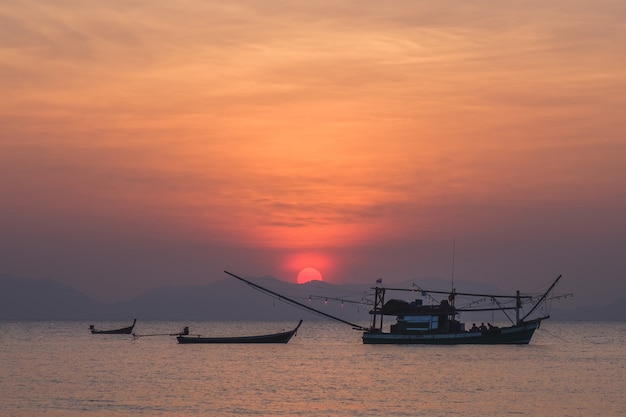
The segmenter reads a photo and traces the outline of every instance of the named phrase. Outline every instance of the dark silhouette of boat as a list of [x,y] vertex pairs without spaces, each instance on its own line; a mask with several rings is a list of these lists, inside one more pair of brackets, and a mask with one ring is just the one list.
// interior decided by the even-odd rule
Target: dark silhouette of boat
[[[302,319],[293,330],[270,334],[246,336],[220,337],[203,337],[199,335],[185,335],[184,333],[178,336],[177,339],[180,344],[215,344],[246,343],[288,343],[290,339],[294,336],[302,323]],[[185,333],[189,333],[187,327]]]
[[[532,319],[526,319],[546,301],[562,276],[559,276],[542,296],[521,295],[519,291],[514,295],[479,294],[473,293],[435,291],[426,291],[419,289],[394,289],[375,287],[374,307],[370,312],[372,319],[371,327],[364,332],[362,338],[364,344],[508,344],[529,344],[534,333],[540,326],[542,321],[551,317],[547,315]],[[515,320],[508,316],[513,325],[503,327],[481,324],[480,328],[474,324],[469,330],[465,330],[465,324],[455,318],[460,312],[485,311],[504,311],[515,310]],[[421,299],[410,302],[394,299],[384,302],[385,292],[390,290],[418,292],[435,300],[428,294],[443,294],[448,296],[437,304],[424,306]],[[390,332],[383,332],[383,316],[396,316],[396,323],[390,325]],[[527,314],[520,318],[522,304],[532,302],[536,300]],[[459,297],[466,297],[467,307],[455,307],[455,300]],[[481,307],[485,300],[490,300],[496,307]]]
[[[513,295],[480,294],[457,292],[453,287],[451,291],[438,291],[424,290],[416,286],[410,289],[398,288],[373,287],[374,293],[373,307],[370,313],[372,318],[370,327],[364,327],[331,315],[279,294],[229,272],[223,271],[229,275],[248,284],[255,289],[275,297],[285,302],[351,326],[355,329],[363,331],[362,340],[364,344],[435,344],[439,345],[466,344],[529,344],[534,333],[540,326],[542,321],[550,318],[548,314],[535,318],[529,318],[542,306],[549,308],[547,301],[571,296],[571,294],[551,296],[562,275],[559,275],[545,293],[537,295],[523,295],[518,291]],[[503,327],[497,327],[490,324],[466,329],[464,324],[456,318],[461,312],[480,312],[501,311],[510,320],[512,325]],[[385,303],[385,295],[387,291],[408,291],[429,298],[433,304],[424,306],[422,298],[410,302],[394,298]],[[396,323],[389,326],[389,331],[383,331],[383,320],[384,316],[396,316]],[[530,310],[521,318],[523,304],[531,304]],[[465,305],[459,306],[454,304],[457,299],[465,301]],[[507,311],[515,310],[515,318],[510,317]],[[440,302],[433,295],[444,295]],[[491,302],[491,306],[484,307],[486,302]],[[383,281],[378,279],[377,284]]]
[[93,324],[89,326],[89,328],[92,334],[130,334],[132,333],[137,320],[135,318],[131,326],[126,327],[118,329],[106,330],[100,330],[95,328]]

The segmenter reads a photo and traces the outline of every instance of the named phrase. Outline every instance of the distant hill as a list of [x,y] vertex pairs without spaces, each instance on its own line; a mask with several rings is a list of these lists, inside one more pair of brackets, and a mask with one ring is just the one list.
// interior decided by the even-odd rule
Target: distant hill
[[[303,309],[286,304],[277,297],[262,294],[249,286],[232,278],[228,278],[202,286],[164,287],[148,292],[129,301],[107,304],[101,303],[66,285],[52,280],[35,280],[2,275],[0,279],[0,320],[128,320],[134,318],[141,320],[264,320],[319,320],[324,318]],[[271,277],[254,278],[253,281],[286,297],[354,323],[367,323],[370,319],[369,310],[371,306],[360,303],[369,294],[371,285],[357,284],[337,285],[316,281],[303,285],[287,283]],[[626,320],[626,298],[608,305],[576,307],[570,302],[554,306],[551,316],[556,320],[592,320],[613,321]],[[448,290],[449,281],[433,278],[424,278],[414,281],[384,284],[392,287],[411,288],[414,282],[422,288],[434,290]],[[460,281],[455,285],[460,292],[501,293],[498,288],[492,285]],[[399,298],[410,300],[413,296],[409,294]],[[415,298],[419,298],[421,294],[416,288]],[[464,316],[463,320],[472,320]],[[388,297],[393,298],[391,292]]]
[[19,278],[7,275],[0,275],[0,319],[7,320],[50,320],[95,319],[105,315],[106,306],[66,285],[53,280],[43,279],[31,279]]

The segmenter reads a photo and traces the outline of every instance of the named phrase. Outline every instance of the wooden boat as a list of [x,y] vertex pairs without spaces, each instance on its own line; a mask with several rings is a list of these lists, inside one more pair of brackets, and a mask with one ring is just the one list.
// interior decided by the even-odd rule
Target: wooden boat
[[131,326],[126,327],[117,329],[107,330],[99,330],[94,327],[94,325],[90,325],[89,328],[92,334],[130,334],[132,333],[137,320],[135,318]]
[[180,344],[231,344],[236,343],[240,344],[245,343],[288,343],[290,339],[294,336],[302,323],[302,319],[293,330],[270,334],[246,336],[222,337],[203,337],[199,335],[186,335],[182,334],[176,337]]
[[[551,296],[562,275],[559,275],[544,294],[536,295],[522,295],[519,291],[514,295],[481,294],[457,292],[454,288],[450,291],[427,291],[417,287],[409,289],[374,287],[374,295],[373,308],[370,312],[372,319],[370,327],[364,327],[331,315],[279,294],[229,272],[223,271],[229,275],[248,284],[255,289],[273,296],[285,302],[351,326],[355,329],[363,331],[362,340],[364,344],[438,344],[442,345],[461,344],[529,344],[534,333],[540,326],[542,321],[548,319],[549,315],[530,318],[540,306],[546,306],[547,301],[571,296],[571,294]],[[460,322],[456,316],[463,312],[479,312],[482,311],[501,311],[511,321],[512,326],[498,327],[491,325],[472,326],[469,330],[465,330],[465,323]],[[432,305],[423,305],[421,298],[410,302],[394,299],[385,302],[386,291],[408,291],[429,297],[433,301],[437,301],[431,294],[444,294],[444,299]],[[396,316],[396,323],[391,325],[388,333],[383,330],[383,316]],[[522,305],[533,303],[529,312],[521,317]],[[467,300],[466,305],[459,307],[454,305],[457,298]],[[490,301],[496,307],[482,307],[486,301]],[[515,310],[515,320],[506,313],[510,310]]]
[[[562,276],[559,276],[544,294],[540,296],[527,314],[520,318],[522,305],[536,299],[529,295],[521,295],[519,291],[514,295],[477,294],[473,293],[430,291],[418,290],[422,295],[443,294],[448,296],[437,304],[425,306],[420,298],[410,302],[394,299],[384,302],[386,291],[416,291],[416,289],[394,289],[375,287],[374,307],[370,312],[372,319],[371,327],[362,334],[363,344],[529,344],[534,333],[540,326],[542,321],[548,319],[549,315],[528,319],[547,299]],[[460,322],[456,317],[460,312],[485,311],[505,311],[513,309],[516,313],[515,321],[510,318],[512,325],[503,327],[482,324],[479,328],[474,324],[469,330],[465,330],[465,323]],[[396,323],[391,325],[388,332],[383,331],[383,316],[396,316]],[[460,297],[464,297],[468,300],[467,307],[455,307],[455,300]],[[491,301],[496,307],[483,308],[477,299]],[[507,302],[514,302],[513,306],[507,306]]]

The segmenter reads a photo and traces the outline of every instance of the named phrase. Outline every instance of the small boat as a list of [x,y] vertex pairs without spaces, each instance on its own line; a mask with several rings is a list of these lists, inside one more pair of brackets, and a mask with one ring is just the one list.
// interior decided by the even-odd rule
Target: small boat
[[131,326],[126,327],[118,329],[106,330],[100,330],[95,328],[93,324],[89,326],[89,328],[92,334],[132,334],[134,327],[136,323],[137,319],[134,319],[134,320]]
[[302,323],[301,319],[294,329],[289,331],[262,335],[223,337],[203,337],[199,335],[188,335],[188,330],[187,327],[183,334],[177,336],[177,339],[180,344],[223,344],[236,343],[240,344],[245,343],[288,343],[290,339],[294,336]]
[[[538,297],[528,313],[520,318],[522,305],[536,299],[531,295],[521,295],[519,291],[514,295],[502,295],[469,293],[436,291],[426,291],[419,289],[394,289],[375,287],[374,307],[370,312],[372,319],[371,327],[362,333],[363,344],[436,344],[440,345],[467,344],[529,344],[534,333],[540,326],[542,321],[548,319],[549,315],[531,319],[527,319],[541,304],[545,303],[561,277],[560,275],[543,295]],[[465,330],[465,324],[455,318],[460,312],[493,311],[501,311],[506,313],[506,309],[516,311],[515,320],[508,316],[513,325],[503,327],[481,324],[480,328],[474,324],[471,329]],[[435,300],[430,294],[443,294],[448,296],[435,305],[423,305],[421,298],[411,302],[395,299],[384,302],[385,292],[389,290],[402,291],[418,291],[423,295]],[[383,316],[396,316],[396,323],[390,325],[390,332],[383,332]],[[467,305],[463,307],[455,307],[456,297],[466,297]],[[482,307],[486,300],[491,301],[496,307]]]

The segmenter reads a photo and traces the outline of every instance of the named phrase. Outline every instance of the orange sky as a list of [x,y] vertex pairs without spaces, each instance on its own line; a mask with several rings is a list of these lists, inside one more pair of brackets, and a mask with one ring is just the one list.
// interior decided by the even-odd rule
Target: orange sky
[[[601,274],[608,295],[625,289],[623,256],[613,257],[625,248],[626,76],[626,7],[622,1],[337,2],[249,1],[107,1],[0,1],[0,226],[3,231],[1,273],[61,279],[93,293],[124,284],[138,291],[157,285],[215,279],[223,269],[254,276],[269,274],[294,282],[300,267],[317,266],[330,282],[371,281],[392,271],[400,279],[430,274],[448,276],[451,241],[455,238],[466,261],[456,271],[468,279],[490,281],[529,262],[537,266],[513,277],[547,282],[562,272],[582,291],[594,290],[588,275]],[[493,269],[482,266],[496,255],[511,261]],[[590,263],[571,265],[585,255]]]

